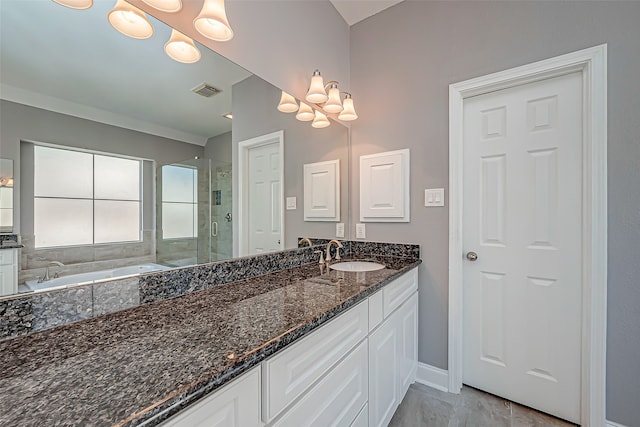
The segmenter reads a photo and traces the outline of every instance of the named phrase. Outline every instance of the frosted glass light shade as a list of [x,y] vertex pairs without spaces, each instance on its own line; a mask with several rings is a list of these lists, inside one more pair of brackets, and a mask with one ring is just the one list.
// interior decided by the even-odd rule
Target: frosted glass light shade
[[343,107],[340,98],[340,93],[337,84],[333,83],[329,89],[328,98],[325,105],[323,106],[323,110],[329,113],[339,113],[343,111]]
[[322,113],[316,109],[315,113],[315,117],[312,123],[312,127],[317,128],[322,128],[326,127],[330,125],[330,123],[327,117]]
[[118,31],[123,34],[136,39],[145,39],[151,37],[154,32],[153,27],[147,18],[144,12],[128,3],[124,0],[118,0],[114,8],[108,13],[107,17],[111,25]]
[[63,6],[65,6],[74,9],[89,9],[93,4],[93,0],[52,0],[55,2]]
[[344,107],[343,111],[339,114],[338,119],[345,121],[350,121],[357,120],[358,116],[355,111],[352,96],[349,94],[347,94],[343,102],[343,107]]
[[196,63],[201,57],[201,53],[191,38],[174,29],[172,29],[171,37],[164,46],[165,53],[171,58],[179,62],[186,63]]
[[312,76],[310,86],[305,98],[308,102],[316,104],[324,103],[328,98],[326,91],[325,91],[323,79],[320,74],[319,70],[315,70]]
[[151,6],[160,11],[172,13],[180,11],[182,8],[182,0],[141,0],[145,3]]
[[313,120],[315,116],[314,111],[309,105],[301,101],[299,109],[297,114],[296,115],[296,119],[300,121],[309,121]]
[[291,95],[283,91],[282,92],[281,98],[277,108],[280,112],[291,113],[298,111],[298,105],[296,99]]
[[227,18],[225,9],[224,0],[205,0],[204,4],[199,14],[194,20],[194,26],[199,33],[208,38],[217,41],[229,41],[234,35]]

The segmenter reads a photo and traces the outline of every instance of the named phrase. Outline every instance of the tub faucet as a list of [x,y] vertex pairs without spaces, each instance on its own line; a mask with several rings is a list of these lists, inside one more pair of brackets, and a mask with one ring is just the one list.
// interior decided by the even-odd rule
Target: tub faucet
[[[50,267],[54,266],[63,267],[64,265],[63,263],[56,261],[51,261],[46,267],[45,272],[42,277],[38,278],[38,283],[41,283],[47,281],[51,279],[50,274]],[[55,271],[54,275],[54,279],[55,278],[59,277],[59,273]]]
[[307,243],[309,247],[313,246],[313,245],[310,239],[305,237],[299,240],[298,245],[303,245],[301,244]]
[[343,248],[343,246],[339,241],[335,240],[331,240],[327,245],[326,250],[326,257],[325,259],[328,263],[332,259],[330,251],[331,249],[331,245],[335,243],[336,245],[336,254],[335,258],[336,260],[340,260],[341,259],[339,251],[340,248]]

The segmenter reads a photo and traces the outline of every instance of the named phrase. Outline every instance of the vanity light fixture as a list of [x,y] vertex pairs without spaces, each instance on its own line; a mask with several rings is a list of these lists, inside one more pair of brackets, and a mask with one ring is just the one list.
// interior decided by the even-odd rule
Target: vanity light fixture
[[145,3],[151,6],[160,11],[165,12],[174,13],[180,11],[182,8],[182,0],[141,0]]
[[195,63],[201,58],[201,54],[199,50],[196,46],[193,40],[175,29],[172,29],[171,37],[164,46],[165,53],[171,58],[179,62],[186,63]]
[[326,127],[330,125],[330,123],[326,115],[321,112],[317,110],[315,112],[315,117],[312,123],[312,127],[317,128],[322,128]]
[[355,111],[352,96],[350,93],[345,93],[345,98],[343,102],[343,108],[342,112],[338,115],[338,119],[345,121],[350,121],[357,120],[358,116]]
[[146,39],[152,36],[154,32],[153,27],[143,11],[130,4],[124,0],[118,0],[113,9],[108,13],[107,17],[111,25],[118,31],[123,34],[136,39]]
[[296,115],[296,119],[300,121],[309,121],[313,120],[315,116],[314,111],[309,105],[301,101],[300,100],[300,105],[298,111]]
[[298,111],[298,105],[296,99],[291,95],[283,91],[282,90],[281,98],[277,108],[280,112],[290,113]]
[[229,41],[233,36],[233,32],[228,21],[226,14],[224,0],[205,0],[204,4],[200,12],[193,22],[197,31],[204,36],[215,41]]
[[343,108],[340,97],[340,92],[338,88],[337,82],[330,82],[330,88],[328,94],[328,98],[324,105],[322,106],[323,110],[329,113],[339,113],[343,111]]
[[324,82],[319,70],[317,68],[313,73],[311,80],[310,86],[305,98],[308,102],[316,104],[320,104],[325,102],[328,98],[325,88]]
[[0,187],[13,187],[14,182],[13,178],[9,177],[0,177]]
[[66,7],[70,7],[69,8],[81,10],[88,9],[93,6],[93,0],[53,0],[54,2]]
[[224,114],[223,117],[228,119],[231,120],[233,119],[233,116],[231,112]]

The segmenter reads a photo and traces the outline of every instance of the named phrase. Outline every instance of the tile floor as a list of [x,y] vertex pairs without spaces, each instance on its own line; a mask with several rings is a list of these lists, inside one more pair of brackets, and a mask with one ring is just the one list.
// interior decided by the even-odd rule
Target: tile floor
[[413,383],[410,387],[401,404],[390,422],[389,427],[573,427],[573,424],[470,387],[464,386],[460,395],[445,393],[417,383]]

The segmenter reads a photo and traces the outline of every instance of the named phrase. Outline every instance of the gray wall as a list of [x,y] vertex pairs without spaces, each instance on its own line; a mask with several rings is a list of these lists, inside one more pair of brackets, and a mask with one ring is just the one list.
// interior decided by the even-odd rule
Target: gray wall
[[[335,236],[335,222],[304,222],[303,164],[329,160],[340,159],[341,175],[341,222],[347,222],[348,208],[348,129],[335,121],[328,127],[321,129],[311,128],[311,122],[301,122],[295,119],[295,115],[280,112],[276,109],[282,92],[277,88],[256,76],[252,76],[233,86],[233,106],[234,118],[232,128],[234,171],[236,171],[238,142],[281,130],[284,130],[284,184],[283,189],[285,197],[297,197],[297,210],[285,210],[285,248],[297,247],[297,237],[304,236],[330,238]],[[233,174],[234,195],[238,184],[237,173]],[[238,241],[234,226],[234,244]],[[237,200],[234,200],[234,212],[237,208]]]
[[204,157],[212,160],[214,164],[227,163],[232,163],[232,133],[231,131],[208,139],[204,151]]
[[636,402],[640,393],[640,262],[640,116],[640,24],[640,2],[472,2],[406,1],[351,27],[351,77],[353,94],[360,117],[352,126],[352,218],[358,218],[358,159],[360,155],[385,150],[411,148],[411,170],[412,222],[408,224],[367,224],[367,240],[417,243],[422,246],[424,263],[420,268],[419,360],[441,368],[447,368],[448,241],[448,208],[423,208],[423,188],[448,187],[448,85],[457,82],[608,42],[608,160],[609,252],[607,366],[607,419],[629,426],[638,426],[640,407]]

